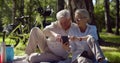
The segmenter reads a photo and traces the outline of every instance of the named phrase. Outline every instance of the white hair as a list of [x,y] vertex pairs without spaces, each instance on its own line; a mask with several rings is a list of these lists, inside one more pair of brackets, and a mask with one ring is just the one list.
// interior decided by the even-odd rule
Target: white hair
[[64,17],[66,18],[70,18],[70,14],[69,10],[65,9],[60,11],[56,14],[56,15],[57,20],[59,20]]
[[85,9],[77,9],[75,12],[75,14],[78,14],[82,15],[82,16],[90,19],[89,12]]

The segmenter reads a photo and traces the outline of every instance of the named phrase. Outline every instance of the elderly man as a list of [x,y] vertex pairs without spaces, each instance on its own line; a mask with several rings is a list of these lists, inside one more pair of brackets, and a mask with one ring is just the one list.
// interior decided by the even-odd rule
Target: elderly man
[[[63,61],[65,63],[70,63],[69,61],[67,62],[66,60],[68,57],[68,53],[64,48],[63,46],[67,44],[65,44],[61,43],[61,36],[68,36],[69,32],[76,27],[75,23],[73,23],[71,22],[70,13],[68,10],[65,9],[60,11],[56,14],[57,21],[51,23],[51,25],[45,27],[43,31],[42,32],[39,28],[35,27],[31,30],[28,44],[25,51],[28,56],[29,54],[29,59],[31,63],[42,62],[56,62]],[[37,46],[38,46],[41,52],[40,54],[38,53],[34,53]]]

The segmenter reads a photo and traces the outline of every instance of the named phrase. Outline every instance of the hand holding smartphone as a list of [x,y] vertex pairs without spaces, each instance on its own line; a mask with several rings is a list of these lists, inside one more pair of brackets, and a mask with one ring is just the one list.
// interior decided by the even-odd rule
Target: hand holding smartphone
[[62,42],[63,40],[63,45],[62,45],[65,50],[69,52],[70,51],[69,42],[69,37],[67,36],[61,36]]

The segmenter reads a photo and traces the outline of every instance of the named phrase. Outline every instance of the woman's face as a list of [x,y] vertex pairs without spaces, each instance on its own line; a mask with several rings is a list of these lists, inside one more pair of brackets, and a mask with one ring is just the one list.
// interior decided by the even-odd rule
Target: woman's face
[[88,18],[83,16],[80,14],[76,13],[75,16],[75,21],[78,25],[79,26],[86,26],[88,19]]
[[66,30],[70,28],[71,22],[70,18],[66,18],[64,17],[60,19],[60,24],[64,30]]

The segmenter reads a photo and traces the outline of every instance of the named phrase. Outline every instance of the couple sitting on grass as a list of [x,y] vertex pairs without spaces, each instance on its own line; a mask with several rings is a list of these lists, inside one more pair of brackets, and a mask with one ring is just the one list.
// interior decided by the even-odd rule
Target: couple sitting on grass
[[[88,22],[90,19],[88,11],[84,9],[77,9],[75,12],[75,23],[72,22],[70,16],[71,18],[69,10],[65,9],[60,11],[56,14],[57,21],[51,23],[51,25],[46,26],[42,31],[37,27],[35,27],[32,29],[31,30],[28,44],[25,51],[27,55],[27,59],[28,59],[30,63],[51,62],[49,63],[106,63],[106,61],[102,51],[101,50],[99,45],[97,41],[98,40],[97,31],[96,27],[92,25],[89,25]],[[67,40],[69,41],[63,42],[62,36],[66,36],[70,39]],[[36,49],[37,45],[41,53],[34,53]],[[72,54],[72,60],[70,57],[69,59],[69,54]]]

